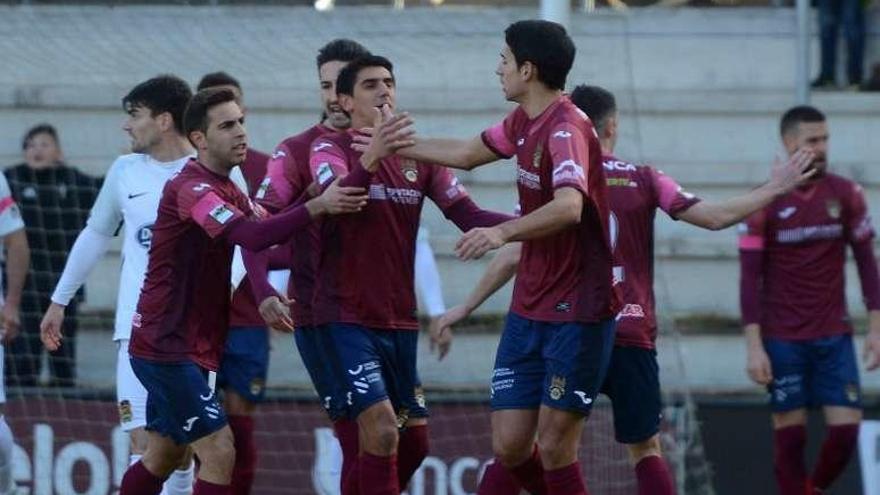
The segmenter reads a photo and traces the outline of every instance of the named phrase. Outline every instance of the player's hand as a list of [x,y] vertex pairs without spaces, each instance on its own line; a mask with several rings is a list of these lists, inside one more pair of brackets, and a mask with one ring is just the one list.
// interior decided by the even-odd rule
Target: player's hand
[[867,370],[870,371],[877,369],[880,365],[880,332],[874,331],[869,331],[866,337],[864,345],[863,356]]
[[500,230],[494,227],[487,228],[475,228],[470,230],[463,235],[457,243],[455,249],[456,255],[462,260],[467,260],[478,259],[491,250],[499,248],[506,243]]
[[7,303],[3,307],[0,313],[0,326],[3,330],[3,334],[2,341],[4,345],[14,341],[17,337],[20,331],[20,316],[19,307],[16,305]]
[[395,115],[391,113],[390,107],[386,104],[375,110],[373,126],[367,133],[353,135],[352,148],[363,153],[364,157],[363,161],[365,168],[370,169],[372,163],[392,155],[398,150],[415,144],[414,135],[413,121],[406,112]]
[[808,149],[800,149],[790,156],[787,161],[783,161],[778,155],[775,160],[771,172],[771,177],[770,181],[778,190],[780,195],[787,193],[811,179],[816,172],[816,169],[811,167],[813,161],[815,157],[815,153]]
[[364,188],[358,187],[343,187],[339,185],[340,178],[336,178],[319,197],[312,200],[319,202],[321,212],[327,214],[333,215],[359,212],[365,207],[369,198]]
[[453,339],[453,335],[451,327],[443,324],[443,316],[431,318],[428,326],[430,341],[430,352],[438,354],[438,361],[442,361],[448,353]]
[[289,333],[294,331],[294,322],[290,314],[289,306],[294,302],[285,296],[277,296],[271,296],[262,301],[258,308],[261,316],[269,327],[279,331]]
[[771,364],[765,350],[762,348],[750,347],[748,351],[747,364],[747,371],[750,378],[757,384],[765,386],[770,384],[773,379]]
[[40,324],[40,334],[41,340],[46,349],[50,351],[55,351],[60,348],[63,338],[61,331],[65,313],[65,306],[53,302],[49,306]]

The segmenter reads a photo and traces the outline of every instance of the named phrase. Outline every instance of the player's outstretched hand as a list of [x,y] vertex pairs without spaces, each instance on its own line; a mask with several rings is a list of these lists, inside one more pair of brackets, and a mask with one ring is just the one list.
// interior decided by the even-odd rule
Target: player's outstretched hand
[[772,370],[769,358],[763,348],[756,348],[750,347],[748,351],[747,364],[747,371],[751,380],[760,385],[767,386],[773,379]]
[[460,259],[465,261],[480,258],[491,250],[499,248],[505,244],[504,239],[499,229],[492,227],[484,228],[478,227],[470,230],[463,235],[457,243],[455,250],[457,255]]
[[20,331],[20,314],[18,306],[10,304],[5,304],[0,312],[0,326],[3,330],[3,335],[2,340],[3,344],[8,344],[17,338]]
[[783,194],[787,193],[811,179],[816,172],[815,168],[811,167],[815,155],[811,150],[805,149],[800,149],[789,157],[787,161],[784,161],[777,155],[772,168],[770,181],[779,189],[779,193]]
[[438,354],[438,361],[442,361],[448,353],[452,344],[453,336],[452,330],[450,326],[443,323],[443,316],[431,318],[428,329],[430,340],[430,352]]
[[390,107],[386,104],[379,108],[375,109],[374,126],[366,132],[357,134],[353,136],[352,148],[363,153],[373,161],[380,160],[393,154],[398,150],[415,144],[414,136],[415,132],[413,126],[414,122],[405,111],[396,115],[391,113]]
[[65,314],[65,307],[59,304],[53,302],[49,306],[40,324],[40,334],[41,340],[46,349],[50,351],[56,351],[61,345],[63,337],[61,331],[63,321]]
[[323,212],[332,215],[358,212],[367,204],[368,196],[365,189],[360,187],[343,187],[339,185],[340,178],[336,178],[318,198]]
[[865,361],[866,369],[870,371],[877,369],[880,365],[880,332],[874,331],[869,331],[866,337],[864,346],[863,357]]
[[260,314],[268,326],[276,330],[289,333],[294,331],[294,322],[290,314],[289,306],[294,302],[284,296],[279,296],[271,296],[262,301],[258,308]]

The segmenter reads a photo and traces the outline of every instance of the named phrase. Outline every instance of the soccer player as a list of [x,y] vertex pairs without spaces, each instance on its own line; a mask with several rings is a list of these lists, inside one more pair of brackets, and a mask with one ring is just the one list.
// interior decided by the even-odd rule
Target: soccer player
[[[827,172],[829,133],[825,115],[811,106],[797,106],[783,114],[780,125],[782,143],[789,154],[805,149],[813,152],[812,168],[817,172],[812,182],[778,199],[748,219],[739,240],[741,269],[741,310],[748,350],[747,372],[753,381],[768,388],[774,431],[774,472],[782,495],[824,492],[844,469],[856,445],[862,413],[858,370],[844,290],[844,269],[847,244],[852,248],[870,321],[864,349],[867,370],[876,369],[880,363],[880,281],[873,251],[874,233],[861,187],[852,180]],[[813,472],[808,476],[804,462],[806,407],[822,406],[828,430]]]
[[[74,243],[40,326],[42,341],[48,350],[54,351],[60,346],[64,327],[65,309],[109,247],[113,238],[123,229],[122,263],[116,309],[113,339],[117,345],[116,387],[120,426],[130,435],[130,464],[137,462],[146,450],[146,412],[147,392],[132,371],[128,353],[131,323],[146,270],[148,254],[161,193],[167,181],[182,168],[195,152],[183,133],[183,114],[192,93],[186,82],[173,75],[162,75],[137,84],[122,100],[123,109],[129,115],[122,128],[130,135],[132,153],[118,157],[111,166],[85,226]],[[164,492],[168,495],[184,495],[192,492],[193,468],[190,462],[186,462],[167,481]]]
[[[357,424],[348,418],[345,392],[348,387],[336,382],[334,369],[325,352],[330,344],[327,334],[314,326],[311,305],[315,281],[320,222],[314,222],[305,234],[296,236],[290,240],[290,280],[288,290],[293,303],[289,306],[292,311],[291,316],[283,297],[279,297],[265,282],[265,274],[249,273],[249,279],[257,279],[254,284],[261,313],[270,325],[281,329],[295,325],[294,340],[314,387],[332,423],[343,452],[343,480],[358,453]],[[340,107],[336,89],[336,80],[341,69],[350,61],[369,54],[368,50],[358,43],[348,39],[336,39],[323,46],[318,52],[316,61],[323,112],[321,122],[299,134],[286,139],[276,147],[268,164],[266,176],[253,195],[255,201],[273,213],[295,202],[313,181],[309,163],[310,145],[318,137],[343,131],[350,126],[350,118]]]
[[[224,390],[223,403],[234,438],[236,454],[232,478],[232,495],[247,495],[251,491],[257,463],[257,451],[254,439],[254,424],[253,415],[255,408],[265,398],[265,384],[268,370],[270,342],[268,329],[259,312],[248,279],[243,278],[234,290],[230,307],[230,329],[217,378],[217,386]],[[255,192],[266,173],[269,156],[249,147],[245,160],[240,167],[247,184],[247,193]],[[236,103],[245,111],[242,88],[238,80],[223,71],[204,75],[196,87],[200,91],[207,88],[225,88],[236,94]]]
[[[5,176],[0,175],[0,234],[5,248],[6,264],[6,293],[5,298],[0,290],[0,321],[2,336],[0,340],[0,367],[3,367],[4,359],[5,345],[16,338],[20,328],[19,307],[30,261],[30,251],[21,214],[13,198]],[[14,441],[13,434],[6,421],[4,407],[6,401],[5,384],[0,381],[0,495],[15,495],[17,490],[13,475],[13,461]],[[4,376],[0,369],[0,377]]]
[[367,201],[359,189],[331,185],[322,195],[287,209],[270,219],[258,221],[249,200],[228,177],[231,169],[246,160],[247,144],[244,117],[233,92],[223,89],[206,89],[191,98],[184,117],[184,130],[198,154],[165,186],[160,202],[144,285],[132,321],[132,333],[129,350],[132,368],[147,390],[147,449],[141,460],[130,467],[122,480],[121,495],[159,494],[163,483],[191,445],[201,463],[194,491],[195,495],[229,494],[235,454],[233,439],[223,410],[214,396],[214,384],[228,329],[230,282],[233,246],[258,251],[284,241],[322,213],[358,212]]
[[[506,99],[520,104],[504,121],[469,141],[442,139],[418,139],[415,146],[400,150],[400,155],[467,170],[495,160],[516,156],[519,198],[523,216],[493,227],[473,229],[464,235],[455,249],[461,259],[473,259],[513,241],[525,241],[511,308],[497,353],[491,391],[493,448],[501,463],[510,468],[522,485],[531,492],[570,495],[587,493],[576,456],[582,429],[603,379],[612,348],[615,315],[618,301],[612,288],[612,263],[608,224],[607,192],[597,136],[589,120],[562,92],[575,55],[575,46],[563,27],[548,21],[529,20],[513,23],[505,30],[505,42],[497,70]],[[532,449],[537,434],[538,450]]]
[[[727,228],[808,179],[813,172],[806,170],[813,156],[808,150],[796,154],[788,164],[776,168],[770,181],[745,195],[718,202],[703,201],[683,190],[674,179],[651,167],[632,164],[613,155],[617,140],[619,120],[614,96],[605,89],[594,86],[579,86],[571,93],[571,100],[590,117],[599,136],[612,214],[615,284],[620,284],[624,305],[619,317],[609,369],[601,390],[612,399],[616,440],[627,446],[636,471],[640,495],[667,495],[676,493],[670,473],[662,456],[659,433],[662,409],[656,352],[657,327],[653,287],[653,223],[658,207],[673,218],[710,230]],[[451,341],[451,327],[465,318],[514,275],[520,256],[520,243],[506,245],[491,262],[486,272],[464,304],[451,308],[441,319],[441,332],[436,341],[442,355],[447,352]],[[478,493],[485,495],[517,495],[520,487],[496,461],[486,470]]]
[[[417,319],[413,277],[416,238],[423,201],[427,195],[461,230],[498,223],[509,217],[480,210],[448,169],[392,155],[396,149],[411,144],[408,117],[389,115],[396,102],[396,86],[391,62],[383,57],[370,55],[352,61],[339,72],[336,89],[341,106],[351,117],[351,129],[374,128],[370,144],[352,149],[354,130],[320,137],[313,143],[310,161],[313,175],[322,187],[343,175],[341,183],[368,186],[371,200],[363,212],[351,216],[326,219],[323,223],[313,307],[314,323],[330,336],[332,342],[330,359],[336,361],[335,373],[344,377],[351,414],[358,422],[360,455],[343,482],[346,492],[364,495],[398,494],[428,452],[427,411],[418,386],[416,366]],[[397,443],[409,435],[412,448],[406,452]]]

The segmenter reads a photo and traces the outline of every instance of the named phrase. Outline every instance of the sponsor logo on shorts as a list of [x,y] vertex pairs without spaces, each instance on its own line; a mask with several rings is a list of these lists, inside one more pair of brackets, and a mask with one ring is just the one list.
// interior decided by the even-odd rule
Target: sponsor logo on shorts
[[558,302],[555,308],[556,313],[557,312],[564,312],[566,313],[571,311],[572,307],[571,303],[563,301],[563,302]]
[[193,416],[195,417],[191,417],[186,420],[186,425],[181,428],[185,431],[189,433],[192,429],[194,424],[199,418],[198,416]]
[[558,376],[553,376],[551,379],[551,383],[549,389],[548,389],[551,400],[560,400],[564,396],[565,392],[566,378]]
[[586,392],[579,390],[575,390],[573,393],[580,398],[584,405],[590,405],[593,401],[592,397],[588,397]]
[[118,410],[120,421],[120,423],[127,423],[133,421],[133,416],[132,407],[130,401],[126,400],[123,400],[118,403]]
[[[350,375],[355,377],[352,381],[352,386],[357,393],[364,395],[368,393],[372,384],[380,382],[381,378],[380,366],[377,361],[370,361],[358,365],[354,368],[347,370]],[[349,402],[351,400],[349,395]]]
[[515,371],[509,368],[496,368],[493,372],[493,377],[490,390],[490,397],[494,397],[495,393],[499,391],[513,388],[515,381],[514,377]]

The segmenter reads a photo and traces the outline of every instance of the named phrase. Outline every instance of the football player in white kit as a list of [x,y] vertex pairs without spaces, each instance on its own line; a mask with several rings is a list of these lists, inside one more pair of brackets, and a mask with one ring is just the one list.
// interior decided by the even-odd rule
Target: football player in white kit
[[[30,260],[30,252],[22,218],[17,206],[12,197],[9,185],[4,175],[0,173],[0,236],[3,240],[6,259],[7,295],[5,301],[0,287],[0,332],[2,339],[0,346],[0,377],[3,377],[4,345],[12,340],[17,336],[20,324],[19,315],[19,306]],[[12,465],[14,442],[12,432],[5,419],[5,408],[6,396],[4,383],[0,379],[0,495],[15,495],[17,491],[13,476]]]
[[[47,349],[53,350],[62,344],[61,328],[65,307],[109,248],[112,238],[123,230],[122,264],[116,309],[114,339],[118,349],[116,374],[117,400],[121,427],[131,435],[130,464],[138,462],[146,447],[146,391],[131,369],[128,352],[132,320],[146,271],[153,226],[157,216],[158,204],[166,182],[176,174],[195,153],[183,132],[183,114],[192,93],[188,84],[176,76],[163,75],[148,80],[134,87],[122,100],[123,107],[129,116],[122,128],[130,135],[132,153],[118,157],[110,168],[85,226],[71,249],[62,275],[52,296],[52,301],[41,323],[41,338]],[[183,495],[193,493],[193,464],[189,460],[165,482],[162,495]]]

